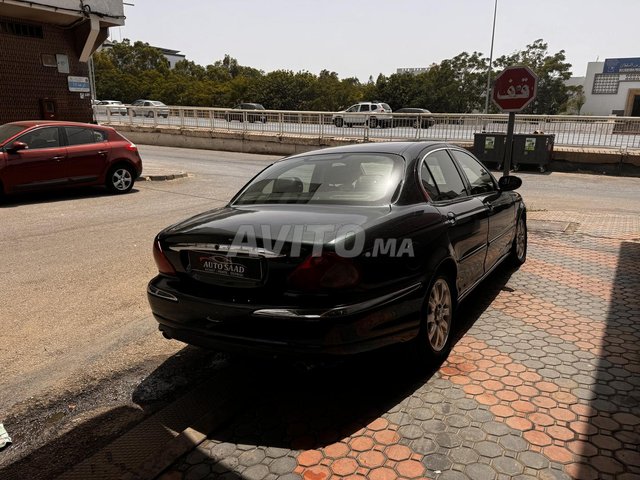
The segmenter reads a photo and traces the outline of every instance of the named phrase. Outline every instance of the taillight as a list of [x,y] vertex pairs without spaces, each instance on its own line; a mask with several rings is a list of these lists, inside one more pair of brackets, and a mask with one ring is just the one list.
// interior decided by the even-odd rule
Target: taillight
[[138,149],[136,145],[132,143],[128,144],[130,145],[125,146],[125,149],[129,151],[137,153],[138,151]]
[[175,269],[169,261],[162,249],[159,239],[155,239],[153,247],[153,256],[159,272],[163,274],[170,275],[176,275]]
[[358,284],[360,280],[360,272],[351,259],[338,256],[337,254],[331,252],[329,253],[324,253],[320,256],[310,256],[291,273],[288,279],[289,285],[298,290],[307,291],[316,291],[326,289],[335,289],[352,287]]

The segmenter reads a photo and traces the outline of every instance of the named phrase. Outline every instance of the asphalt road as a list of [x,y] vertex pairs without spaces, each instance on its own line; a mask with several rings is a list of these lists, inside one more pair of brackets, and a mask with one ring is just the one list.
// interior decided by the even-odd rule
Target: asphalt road
[[[20,458],[50,438],[105,410],[127,405],[135,411],[137,404],[132,393],[164,362],[181,354],[169,376],[146,386],[153,391],[189,387],[189,370],[203,368],[203,353],[193,353],[177,342],[164,340],[158,332],[146,301],[146,283],[156,272],[151,253],[153,236],[165,226],[196,213],[222,205],[251,177],[278,157],[248,154],[140,146],[146,167],[188,172],[190,177],[166,182],[138,182],[132,194],[114,197],[99,189],[15,197],[0,208],[0,274],[3,279],[0,299],[0,423],[5,423],[17,446],[0,455],[0,467]],[[540,174],[521,172],[525,184],[521,191],[531,209],[636,215],[640,210],[639,179],[573,174]]]

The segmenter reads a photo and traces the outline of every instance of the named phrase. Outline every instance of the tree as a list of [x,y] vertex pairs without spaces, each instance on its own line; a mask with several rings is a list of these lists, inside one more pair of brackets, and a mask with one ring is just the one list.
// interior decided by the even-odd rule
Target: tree
[[562,113],[571,114],[571,115],[575,114],[579,115],[583,106],[586,101],[586,98],[584,93],[584,89],[582,85],[577,85],[568,87],[569,93],[569,97],[562,109]]

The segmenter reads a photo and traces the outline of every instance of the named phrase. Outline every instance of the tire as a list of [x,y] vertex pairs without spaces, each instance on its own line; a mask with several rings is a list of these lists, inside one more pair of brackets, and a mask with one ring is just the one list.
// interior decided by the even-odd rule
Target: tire
[[267,124],[267,119],[266,117],[262,117],[261,119],[261,123],[265,124],[266,122]]
[[334,121],[334,125],[337,127],[342,127],[344,123],[344,122],[342,118],[336,118]]
[[427,291],[421,313],[421,321],[419,333],[413,344],[411,354],[412,359],[418,362],[417,369],[423,369],[438,365],[446,359],[451,348],[452,338],[452,333],[455,305],[453,290],[451,286],[451,278],[439,272],[432,281]]
[[137,115],[135,110],[132,110],[131,113],[132,117],[136,117]]
[[518,164],[513,164],[512,167],[512,171],[514,172],[518,172],[520,168],[520,165]]
[[155,117],[155,113],[153,111],[149,111],[147,114],[148,119],[149,118],[153,118]]
[[108,173],[106,179],[106,186],[112,193],[119,194],[128,193],[132,189],[135,182],[135,176],[133,168],[131,166],[124,164],[118,164],[111,168]]
[[527,252],[528,236],[527,232],[526,217],[522,214],[521,214],[516,224],[516,231],[510,253],[510,260],[511,264],[517,267],[525,263]]
[[422,126],[420,120],[415,120],[413,123],[413,128],[418,129],[422,128]]
[[369,129],[370,128],[377,128],[378,124],[378,122],[376,118],[370,118],[368,122]]

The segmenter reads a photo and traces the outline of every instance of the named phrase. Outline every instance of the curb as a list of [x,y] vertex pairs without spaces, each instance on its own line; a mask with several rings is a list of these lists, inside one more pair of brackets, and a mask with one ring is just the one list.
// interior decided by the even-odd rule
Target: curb
[[181,173],[172,174],[150,175],[143,175],[138,178],[138,181],[165,181],[183,178],[187,177],[189,175],[185,172],[179,172]]

